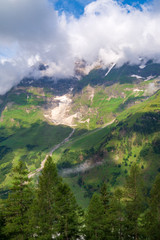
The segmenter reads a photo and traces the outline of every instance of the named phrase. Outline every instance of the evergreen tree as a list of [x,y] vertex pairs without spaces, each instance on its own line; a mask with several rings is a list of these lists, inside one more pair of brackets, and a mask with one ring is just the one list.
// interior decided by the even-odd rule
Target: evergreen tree
[[146,230],[147,234],[150,238],[151,240],[155,240],[160,239],[160,174],[158,174],[152,187],[151,192],[149,207],[149,210],[146,215]]
[[107,185],[108,184],[104,183],[101,188],[100,191],[100,197],[104,210],[104,224],[103,228],[104,234],[105,235],[104,240],[107,239],[111,239],[112,237],[112,213],[110,203],[110,194],[108,190]]
[[100,240],[107,239],[107,237],[105,233],[105,223],[106,225],[105,211],[100,195],[99,195],[96,193],[95,193],[92,198],[89,205],[87,214],[86,215],[86,239],[89,240]]
[[79,233],[79,222],[78,207],[75,199],[70,189],[67,185],[63,183],[61,178],[58,175],[56,167],[53,162],[51,157],[48,157],[43,170],[39,178],[39,182],[37,187],[37,191],[36,198],[33,205],[33,216],[30,224],[34,227],[32,229],[32,233],[33,238],[37,237],[39,239],[48,240],[53,238],[58,240],[59,239],[67,240],[76,239]]
[[33,237],[37,236],[39,240],[40,239],[47,240],[52,239],[52,235],[56,235],[56,226],[57,218],[56,214],[57,210],[56,205],[56,197],[58,186],[60,183],[60,179],[58,176],[55,164],[52,162],[52,158],[48,156],[48,158],[43,169],[39,178],[39,179],[35,201],[33,203],[32,209],[33,215],[30,224],[32,228]]
[[3,240],[7,240],[8,239],[7,236],[4,235],[4,233],[5,219],[3,213],[3,209],[1,206],[0,213],[0,239]]
[[28,211],[30,207],[32,200],[32,193],[28,177],[28,172],[25,164],[21,161],[20,160],[17,167],[15,167],[13,171],[14,175],[13,180],[13,185],[11,189],[11,193],[10,193],[8,198],[5,202],[4,217],[5,215],[5,232],[9,239],[21,240],[25,240],[28,239],[29,235],[29,231],[28,226],[29,218]]
[[78,206],[76,202],[75,198],[68,185],[66,184],[61,184],[58,189],[57,196],[57,220],[58,218],[57,225],[57,232],[59,233],[59,237],[58,235],[57,239],[62,240],[75,240],[79,238],[82,234],[82,219],[83,213],[81,209]]
[[110,220],[110,224],[112,228],[112,233],[113,239],[118,240],[122,240],[123,238],[124,219],[124,214],[123,197],[123,191],[120,189],[116,189],[111,199],[110,206],[110,212],[109,216]]
[[107,188],[107,184],[105,183],[104,182],[100,190],[100,194],[103,205],[105,209],[106,212],[107,210],[107,209],[109,206],[109,202],[110,196]]
[[144,210],[143,205],[144,204],[143,197],[143,186],[141,174],[139,167],[135,164],[131,166],[130,175],[126,178],[125,193],[125,200],[126,204],[125,213],[126,211],[125,220],[125,239],[132,239],[136,240],[140,239],[141,234],[141,230],[139,222],[140,215],[142,214]]

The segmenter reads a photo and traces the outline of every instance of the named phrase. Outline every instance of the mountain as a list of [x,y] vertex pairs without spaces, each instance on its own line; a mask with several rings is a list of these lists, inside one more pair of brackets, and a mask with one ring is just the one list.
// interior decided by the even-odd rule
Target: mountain
[[[150,61],[145,65],[132,65],[126,64],[119,68],[112,64],[108,69],[104,69],[99,66],[91,70],[87,75],[81,72],[81,79],[62,79],[58,81],[54,81],[48,78],[43,78],[38,80],[30,79],[23,79],[20,84],[5,95],[0,97],[0,109],[1,113],[0,126],[0,179],[1,197],[4,197],[11,180],[11,170],[20,159],[26,162],[29,170],[35,178],[37,174],[36,169],[40,169],[41,164],[48,153],[53,154],[53,158],[57,165],[60,174],[70,185],[78,201],[82,206],[86,206],[90,198],[95,191],[98,191],[103,182],[107,181],[111,189],[122,186],[131,166],[134,161],[142,168],[147,188],[149,189],[154,178],[160,170],[160,165],[159,161],[160,153],[160,140],[159,136],[160,126],[160,65]],[[81,64],[81,70],[85,69],[85,64]]]

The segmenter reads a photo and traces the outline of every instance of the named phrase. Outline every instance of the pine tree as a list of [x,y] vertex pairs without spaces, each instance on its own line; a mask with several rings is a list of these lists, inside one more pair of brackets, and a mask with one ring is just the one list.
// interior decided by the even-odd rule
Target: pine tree
[[104,182],[100,190],[100,197],[104,210],[104,223],[103,227],[104,235],[105,235],[104,240],[107,239],[111,239],[112,237],[112,212],[110,204],[110,198],[111,200],[110,194],[108,190],[106,182],[105,184]]
[[150,197],[149,210],[146,215],[146,231],[151,240],[155,240],[160,239],[160,174],[158,174],[152,187]]
[[4,235],[4,233],[5,219],[3,213],[3,209],[1,205],[0,212],[0,239],[3,240],[7,240],[8,239],[7,236]]
[[95,193],[92,198],[89,205],[87,214],[86,215],[86,239],[89,240],[100,240],[107,239],[107,237],[105,233],[105,223],[106,225],[105,211],[100,195],[99,195],[96,193]]
[[68,185],[66,184],[60,184],[59,187],[57,194],[57,216],[58,220],[57,225],[57,232],[59,233],[59,237],[58,235],[57,239],[62,240],[74,240],[79,239],[79,238],[82,234],[82,223],[83,223],[82,219],[83,213],[81,209],[78,206],[76,202],[75,198]]
[[6,226],[5,227],[5,232],[9,239],[21,240],[25,240],[28,239],[29,235],[28,223],[29,221],[28,211],[30,207],[32,200],[32,193],[28,177],[28,172],[25,164],[21,161],[20,160],[17,167],[15,167],[13,171],[14,175],[13,180],[13,185],[11,189],[11,193],[10,193],[8,198],[5,202],[5,207],[4,211],[5,221]]
[[143,186],[141,174],[139,167],[136,164],[131,166],[130,174],[127,178],[126,180],[125,191],[126,212],[125,221],[125,235],[127,240],[130,239],[138,240],[140,235],[141,235],[141,231],[139,223],[139,219],[144,210],[143,205],[144,201],[143,200]]
[[58,186],[60,183],[60,179],[58,176],[55,164],[52,162],[52,158],[48,156],[48,158],[43,169],[39,178],[39,179],[35,201],[33,203],[32,209],[33,215],[31,219],[30,225],[32,226],[32,232],[34,237],[37,236],[39,240],[40,239],[46,240],[51,239],[52,239],[52,235],[54,235],[57,233],[56,230],[57,217],[56,214],[57,209],[56,208],[56,197]]
[[109,200],[110,198],[109,193],[107,188],[107,184],[105,183],[104,182],[100,190],[100,194],[103,205],[106,211],[107,211],[107,209],[109,206]]
[[110,219],[110,224],[112,228],[112,233],[113,239],[118,240],[122,240],[123,238],[124,219],[124,214],[123,197],[123,191],[120,189],[116,189],[111,199],[110,204],[110,211],[109,215]]
[[79,210],[74,197],[70,189],[67,184],[64,184],[62,180],[58,175],[56,167],[53,162],[51,157],[48,157],[43,170],[39,178],[39,182],[37,187],[37,191],[36,198],[33,204],[33,216],[30,225],[33,226],[32,231],[33,240],[36,235],[38,239],[48,240],[53,238],[59,240],[60,239],[67,240],[76,239],[79,234]]

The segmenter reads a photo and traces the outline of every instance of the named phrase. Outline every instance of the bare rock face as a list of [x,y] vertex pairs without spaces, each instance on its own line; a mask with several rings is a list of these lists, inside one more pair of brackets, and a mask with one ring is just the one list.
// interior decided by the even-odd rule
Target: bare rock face
[[89,65],[88,65],[86,61],[82,59],[78,59],[75,63],[75,70],[74,68],[75,75],[78,79],[82,79],[80,78],[82,77],[89,74],[91,70],[95,69],[99,69],[103,67],[103,64],[102,63],[98,61],[93,63]]
[[[70,114],[72,103],[71,95],[67,94],[66,95],[60,96],[56,96],[54,99],[54,106],[47,110],[44,115],[47,119],[51,121],[56,125],[61,125],[59,124],[70,126],[72,127],[77,125],[74,124],[74,122],[75,119],[79,119],[80,121],[81,115],[79,112],[72,114]],[[56,107],[55,105],[56,103]]]

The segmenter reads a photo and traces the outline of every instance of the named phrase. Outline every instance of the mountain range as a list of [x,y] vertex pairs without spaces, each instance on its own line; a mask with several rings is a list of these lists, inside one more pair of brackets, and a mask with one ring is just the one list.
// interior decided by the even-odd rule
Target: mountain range
[[84,62],[78,62],[76,70],[76,77],[68,79],[62,79],[58,80],[46,77],[36,80],[32,78],[24,78],[19,84],[4,95],[0,97],[0,109],[1,113],[0,124],[0,192],[2,198],[5,198],[11,183],[11,170],[17,163],[19,159],[23,160],[26,164],[35,181],[40,171],[35,170],[41,169],[42,163],[45,159],[46,155],[51,154],[57,166],[59,173],[71,187],[80,205],[86,207],[90,198],[94,192],[99,190],[103,182],[107,182],[111,190],[123,185],[126,176],[128,175],[131,165],[136,162],[142,170],[148,191],[155,177],[160,170],[160,94],[160,64],[154,62],[150,60],[146,64],[134,65],[126,64],[120,67],[116,66],[113,62],[107,69],[99,64],[88,70]]

